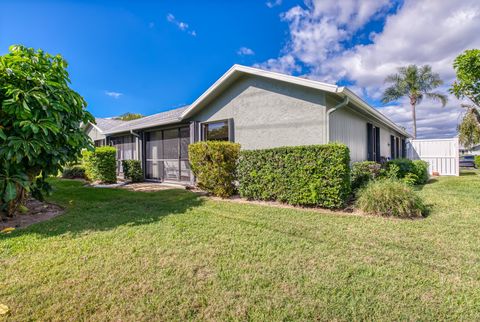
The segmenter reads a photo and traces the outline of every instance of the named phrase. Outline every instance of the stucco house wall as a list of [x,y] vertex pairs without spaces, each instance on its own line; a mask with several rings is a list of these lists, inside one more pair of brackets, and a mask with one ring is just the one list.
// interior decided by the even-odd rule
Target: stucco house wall
[[258,149],[285,146],[290,146],[316,144],[325,144],[324,130],[325,106],[325,94],[311,89],[264,78],[244,76],[236,81],[217,98],[208,104],[198,113],[192,116],[191,120],[201,122],[208,122],[233,119],[234,133],[235,142],[240,143],[244,149]]

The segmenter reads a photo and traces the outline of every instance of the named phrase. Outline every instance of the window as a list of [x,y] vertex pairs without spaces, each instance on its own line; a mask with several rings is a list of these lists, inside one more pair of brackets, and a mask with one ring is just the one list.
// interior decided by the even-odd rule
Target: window
[[[400,138],[399,138],[392,135],[390,137],[390,143],[391,159],[396,159],[402,157],[403,157],[403,150],[404,140],[402,140],[402,146],[401,148]],[[402,153],[400,153],[400,152],[402,148]]]
[[401,141],[402,146],[402,150],[401,152],[402,158],[406,158],[407,154],[407,148],[406,141],[407,140],[403,139]]
[[395,137],[392,134],[390,137],[390,157],[391,159],[395,159],[396,157],[395,153],[396,151],[395,145],[396,145]]
[[395,156],[396,158],[400,158],[400,140],[397,136],[396,138],[396,143],[395,148],[396,148],[395,152]]
[[94,141],[94,145],[95,147],[99,147],[104,146],[104,139],[99,139],[101,140],[96,140]]
[[371,123],[367,123],[367,157],[369,161],[374,161],[379,162],[381,161],[380,150],[380,128],[372,125]]
[[229,130],[228,121],[227,120],[223,121],[215,122],[203,124],[203,139],[209,141],[213,140],[220,141],[229,141]]

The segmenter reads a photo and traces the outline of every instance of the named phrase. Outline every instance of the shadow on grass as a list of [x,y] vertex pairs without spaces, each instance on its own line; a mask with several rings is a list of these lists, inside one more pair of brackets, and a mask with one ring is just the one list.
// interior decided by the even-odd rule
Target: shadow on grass
[[25,234],[38,234],[46,237],[61,235],[67,233],[79,234],[88,231],[103,231],[110,230],[123,225],[143,225],[158,221],[167,216],[184,214],[190,209],[200,206],[203,202],[199,196],[188,191],[178,189],[166,190],[155,192],[134,192],[121,189],[107,189],[84,187],[81,182],[70,180],[56,180],[52,180],[54,191],[48,201],[59,204],[66,209],[64,214],[50,220],[30,226],[24,229],[19,229],[7,235],[0,235],[0,240]]
[[479,174],[478,170],[466,170],[462,169],[460,172],[460,176],[475,176]]

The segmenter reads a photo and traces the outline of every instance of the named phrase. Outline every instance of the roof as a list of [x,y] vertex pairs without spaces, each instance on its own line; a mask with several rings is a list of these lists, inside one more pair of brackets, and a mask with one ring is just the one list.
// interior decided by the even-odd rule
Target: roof
[[90,123],[90,124],[98,130],[103,133],[107,132],[113,128],[123,123],[125,123],[125,121],[109,118],[95,118],[95,120],[96,124]]
[[131,121],[125,122],[106,131],[105,134],[112,134],[145,128],[174,123],[181,121],[188,118],[199,111],[220,94],[230,85],[236,80],[243,75],[252,75],[266,78],[319,90],[334,94],[342,98],[349,98],[349,101],[353,103],[353,107],[362,111],[383,124],[393,129],[407,137],[411,137],[411,135],[384,115],[379,111],[371,106],[350,90],[348,88],[303,78],[288,75],[264,70],[240,65],[234,65],[208,89],[190,105]]
[[112,134],[124,132],[162,125],[167,124],[175,123],[181,121],[181,116],[188,106],[184,106],[179,108],[155,114],[138,119],[133,120],[129,121],[122,121],[121,123],[105,132],[105,134]]
[[251,75],[273,79],[280,81],[310,88],[316,89],[335,94],[343,98],[348,97],[354,103],[356,107],[368,114],[382,123],[394,129],[407,137],[411,137],[411,135],[388,118],[376,109],[371,106],[350,90],[348,88],[303,78],[264,70],[240,65],[234,65],[194,102],[183,112],[182,119],[190,116],[199,110],[219,94],[235,80],[244,75]]

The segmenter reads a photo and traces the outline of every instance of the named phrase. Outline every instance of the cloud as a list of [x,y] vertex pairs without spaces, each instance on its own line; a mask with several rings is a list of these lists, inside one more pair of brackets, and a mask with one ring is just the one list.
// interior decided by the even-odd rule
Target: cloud
[[105,91],[105,95],[106,95],[115,99],[121,98],[119,97],[124,95],[123,94],[123,93],[112,91]]
[[267,7],[272,8],[278,6],[280,6],[282,4],[282,0],[274,0],[272,1],[268,1],[265,3]]
[[[412,64],[422,65],[427,64],[431,65],[434,71],[439,73],[446,85],[439,90],[446,93],[455,76],[452,66],[454,58],[467,48],[480,48],[480,2],[476,0],[453,1],[447,0],[425,1],[405,0],[399,8],[392,7],[392,2],[384,0],[376,1],[346,0],[342,1],[306,0],[304,6],[294,6],[281,15],[281,19],[289,24],[289,36],[280,56],[255,65],[259,67],[287,73],[301,72],[310,78],[333,83],[341,80],[352,85],[356,92],[371,102],[378,101],[385,87],[384,80],[387,75],[395,72],[397,67]],[[426,100],[418,106],[417,116],[418,132],[421,137],[455,136],[458,116],[462,111],[459,107],[459,102],[453,97],[449,97],[449,103],[443,110],[438,103],[433,103]],[[406,102],[399,102],[399,106],[387,106],[379,109],[404,127],[411,128],[410,106]],[[372,22],[384,24],[382,30],[375,32],[369,30]]]
[[166,17],[167,21],[175,25],[182,31],[186,32],[190,35],[194,37],[198,35],[197,34],[195,30],[190,30],[190,27],[188,23],[181,21],[177,20],[173,14],[169,13]]
[[243,56],[255,55],[255,52],[251,49],[247,47],[241,47],[237,52],[238,55]]

